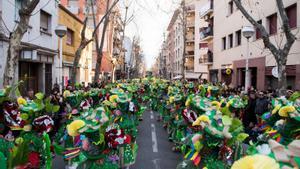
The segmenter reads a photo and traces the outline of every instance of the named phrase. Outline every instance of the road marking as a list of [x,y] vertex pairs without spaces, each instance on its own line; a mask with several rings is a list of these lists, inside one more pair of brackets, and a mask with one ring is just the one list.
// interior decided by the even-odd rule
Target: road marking
[[154,119],[153,111],[151,111],[150,114],[150,118],[153,119]]
[[159,163],[160,159],[155,159],[151,161],[154,163],[155,169],[160,169]]
[[157,138],[156,134],[155,125],[153,124],[151,124],[151,130],[152,140],[152,144],[153,152],[156,153],[158,152]]

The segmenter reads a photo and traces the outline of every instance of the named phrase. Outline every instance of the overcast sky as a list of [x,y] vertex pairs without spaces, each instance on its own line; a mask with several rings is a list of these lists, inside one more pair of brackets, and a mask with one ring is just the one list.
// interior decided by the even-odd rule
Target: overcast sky
[[[165,33],[169,22],[175,9],[177,8],[180,0],[128,0],[129,5],[130,4],[128,12],[128,17],[134,15],[133,20],[126,27],[126,36],[132,37],[135,35],[139,35],[141,39],[141,43],[142,49],[146,59],[147,68],[150,68],[154,62],[154,58],[158,55],[160,48],[164,38],[163,34]],[[124,2],[127,0],[120,0],[120,6],[123,17],[125,14]]]

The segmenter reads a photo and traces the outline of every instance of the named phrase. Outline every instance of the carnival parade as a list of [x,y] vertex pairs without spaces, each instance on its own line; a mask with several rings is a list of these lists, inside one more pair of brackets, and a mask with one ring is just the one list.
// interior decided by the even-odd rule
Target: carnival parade
[[[1,90],[1,125],[0,136],[1,146],[0,153],[1,169],[52,168],[53,160],[56,156],[61,156],[67,168],[108,169],[114,169],[126,167],[135,163],[139,147],[136,141],[139,134],[138,125],[143,122],[143,116],[147,109],[155,112],[156,118],[164,128],[169,140],[172,144],[172,151],[182,154],[182,162],[178,161],[177,168],[185,168],[189,169],[200,168],[214,169],[227,168],[237,169],[244,168],[298,168],[300,164],[299,134],[300,106],[300,92],[294,92],[288,97],[273,97],[265,112],[256,115],[254,121],[245,122],[249,117],[247,107],[251,99],[246,95],[235,93],[226,94],[226,86],[177,81],[173,82],[152,78],[145,78],[91,87],[84,87],[77,84],[73,89],[71,86],[60,95],[59,91],[54,89],[53,94],[47,97],[42,93],[35,94],[32,98],[20,96],[16,85]],[[16,100],[11,99],[13,95],[17,95]]]

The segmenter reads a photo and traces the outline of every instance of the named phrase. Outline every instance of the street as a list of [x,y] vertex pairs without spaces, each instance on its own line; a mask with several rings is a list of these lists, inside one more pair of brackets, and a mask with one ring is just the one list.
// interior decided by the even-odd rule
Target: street
[[[126,168],[129,169],[175,169],[177,165],[181,160],[181,153],[174,153],[172,150],[172,143],[168,141],[168,137],[166,131],[162,126],[161,122],[157,122],[156,117],[154,112],[148,109],[143,116],[143,120],[140,124],[138,128],[139,129],[138,134],[137,140],[138,146],[138,152],[136,161],[134,165]],[[64,162],[61,156],[57,156],[54,160],[53,169],[64,169]]]
[[277,169],[300,168],[300,0],[244,1],[236,0],[43,0],[0,0],[0,169],[174,169]]
[[177,165],[181,160],[181,154],[172,152],[172,143],[168,141],[168,136],[166,130],[163,128],[161,123],[156,121],[156,114],[150,110],[145,112],[143,116],[143,120],[139,126],[139,131],[137,141],[139,147],[136,162],[133,166],[127,167],[130,169],[175,169]]

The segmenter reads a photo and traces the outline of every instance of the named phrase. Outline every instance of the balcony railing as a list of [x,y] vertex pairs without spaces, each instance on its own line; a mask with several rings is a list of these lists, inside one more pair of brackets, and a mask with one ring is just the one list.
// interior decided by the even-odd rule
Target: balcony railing
[[213,54],[210,50],[206,53],[208,54],[202,55],[203,56],[199,58],[199,63],[202,64],[212,64],[213,62]]
[[203,6],[200,10],[200,18],[202,18],[213,13],[213,7],[214,9],[213,2],[214,4],[213,0],[210,0],[208,3]]
[[205,41],[213,37],[213,27],[209,26],[210,27],[204,27],[200,29],[200,39],[201,41]]

